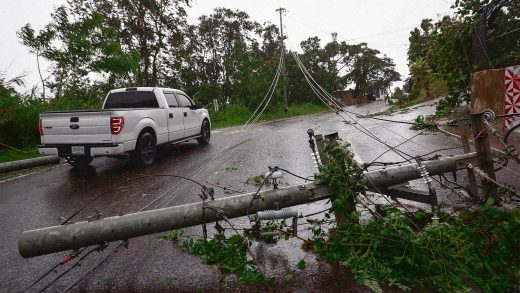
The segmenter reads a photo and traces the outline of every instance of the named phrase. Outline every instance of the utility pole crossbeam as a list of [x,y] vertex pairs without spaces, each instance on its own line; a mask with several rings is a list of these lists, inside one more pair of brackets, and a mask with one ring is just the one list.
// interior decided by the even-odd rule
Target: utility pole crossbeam
[[324,143],[324,139],[323,135],[319,134],[318,134],[314,136],[314,138],[316,142],[317,150],[319,155],[320,163],[324,165],[328,163],[329,163],[328,157],[324,155],[323,151],[325,146]]
[[280,39],[282,56],[281,55],[282,61],[282,73],[284,88],[285,109],[285,113],[289,112],[288,111],[288,97],[286,79],[286,73],[285,54],[286,54],[285,50],[284,39],[283,29],[282,14],[287,11],[286,10],[285,8],[281,8],[274,10],[279,12],[280,18],[280,31],[281,35]]
[[430,197],[430,193],[425,191],[413,189],[408,187],[403,184],[398,184],[400,185],[391,186],[386,189],[386,193],[393,199],[399,198],[422,203],[428,204],[432,204]]
[[[314,136],[321,161],[322,164],[327,164],[330,162],[330,158],[324,153],[325,141],[333,142],[337,142],[339,140],[339,136],[337,132],[323,136],[322,134],[318,134]],[[350,198],[346,200],[345,206],[346,210],[351,211],[355,211],[356,207],[355,198]],[[336,212],[334,215],[338,224],[341,224],[345,222],[345,216],[340,213]],[[334,197],[334,195],[331,196]],[[334,198],[331,199],[334,200]]]

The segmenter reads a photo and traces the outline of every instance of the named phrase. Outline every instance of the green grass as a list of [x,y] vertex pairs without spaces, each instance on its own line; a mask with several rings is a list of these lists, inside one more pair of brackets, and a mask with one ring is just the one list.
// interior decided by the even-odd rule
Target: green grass
[[[217,114],[210,110],[210,114],[212,119],[212,128],[218,128],[244,124],[253,112],[246,107],[237,105],[230,105]],[[283,108],[275,105],[265,110],[265,111],[258,121],[267,121],[297,116],[325,111],[327,108],[323,105],[319,105],[311,103],[306,103],[302,104],[294,104],[290,105],[288,113],[284,113]],[[36,147],[27,147],[23,148],[19,151],[3,147],[0,146],[0,163],[37,157],[40,156]]]
[[19,160],[27,159],[37,157],[41,156],[40,155],[36,147],[27,147],[29,148],[24,148],[19,151],[11,149],[0,149],[0,163]]
[[[212,120],[212,128],[218,128],[238,125],[242,125],[246,122],[253,112],[244,106],[235,105],[231,105],[217,113],[210,110],[210,116]],[[266,109],[258,121],[268,121],[314,113],[322,112],[326,110],[326,106],[309,103],[305,103],[301,104],[291,104],[287,113],[285,113],[281,107],[273,107]]]

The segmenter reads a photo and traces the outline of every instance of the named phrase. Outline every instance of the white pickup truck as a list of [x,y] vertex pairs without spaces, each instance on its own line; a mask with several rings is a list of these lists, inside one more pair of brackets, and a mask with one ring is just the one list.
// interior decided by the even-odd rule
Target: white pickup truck
[[65,158],[69,164],[80,167],[89,165],[94,157],[105,156],[120,157],[128,152],[137,164],[146,166],[151,164],[155,161],[157,145],[182,142],[197,138],[199,144],[209,144],[211,125],[207,110],[196,104],[182,91],[168,88],[148,87],[135,87],[111,90],[105,99],[101,110],[52,111],[41,113],[39,119],[39,130],[41,138],[41,144],[38,148],[41,154],[57,155]]

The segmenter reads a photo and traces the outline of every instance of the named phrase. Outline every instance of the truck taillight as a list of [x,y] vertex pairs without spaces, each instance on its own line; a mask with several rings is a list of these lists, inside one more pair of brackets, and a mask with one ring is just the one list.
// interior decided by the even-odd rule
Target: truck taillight
[[112,117],[111,120],[111,133],[114,134],[118,134],[122,131],[124,124],[124,118],[122,117]]
[[39,118],[38,127],[39,135],[42,136],[43,134],[42,121],[41,117]]

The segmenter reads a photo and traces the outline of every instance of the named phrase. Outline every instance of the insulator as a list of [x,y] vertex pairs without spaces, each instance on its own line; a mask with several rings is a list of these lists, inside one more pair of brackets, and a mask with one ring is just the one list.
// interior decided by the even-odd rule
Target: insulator
[[286,208],[278,210],[271,210],[261,211],[257,212],[258,221],[259,220],[271,220],[282,219],[293,218],[298,216],[298,210],[294,209]]
[[483,116],[484,120],[490,123],[494,122],[496,118],[496,114],[491,110],[490,109],[486,109],[485,111],[484,109]]
[[424,178],[425,177],[429,176],[429,173],[427,172],[421,172],[421,174]]
[[278,179],[283,178],[284,174],[283,172],[278,170],[279,171],[272,172],[271,177],[271,179]]

